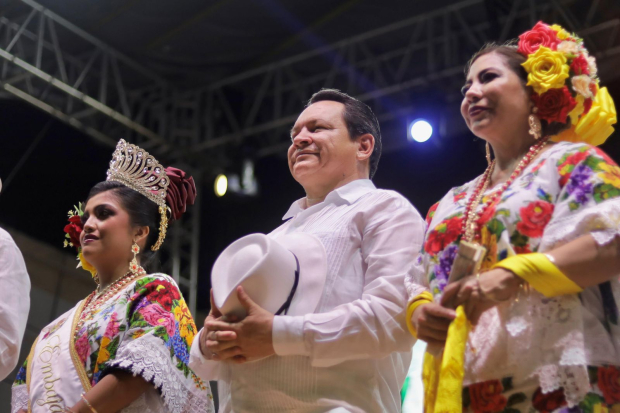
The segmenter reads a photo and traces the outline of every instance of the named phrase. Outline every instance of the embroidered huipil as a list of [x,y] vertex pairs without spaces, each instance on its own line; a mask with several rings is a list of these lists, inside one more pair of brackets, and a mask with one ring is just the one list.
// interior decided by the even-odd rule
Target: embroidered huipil
[[315,313],[302,316],[275,316],[273,328],[273,338],[276,355],[261,360],[240,365],[206,360],[201,356],[197,339],[192,349],[190,366],[205,380],[219,380],[220,412],[377,412],[400,412],[400,391],[410,362],[413,340],[407,330],[405,319],[406,295],[402,287],[404,277],[420,250],[425,226],[422,218],[406,199],[392,191],[376,189],[370,180],[356,180],[330,193],[322,203],[306,208],[305,198],[293,203],[283,219],[288,221],[268,235],[275,238],[284,234],[299,232],[311,233],[320,239],[326,250],[328,271],[323,294]]
[[4,379],[15,367],[18,361],[20,349],[26,326],[30,305],[30,282],[23,257],[11,236],[4,230],[0,228],[0,361],[0,381]]
[[[620,299],[620,283],[615,279],[587,289],[580,294],[562,296],[548,299],[533,290],[515,302],[502,303],[484,313],[476,327],[470,332],[465,362],[465,385],[511,376],[515,385],[535,377],[544,393],[563,387],[570,405],[580,401],[590,388],[587,365],[620,365],[620,330],[617,304]],[[489,218],[481,230],[481,242],[489,251],[483,265],[483,270],[511,255],[532,252],[546,252],[585,234],[591,234],[600,246],[608,243],[620,234],[620,168],[602,151],[589,145],[561,142],[544,152],[511,184],[498,201],[487,210],[485,219]],[[478,182],[479,178],[449,191],[444,198],[428,212],[429,229],[426,236],[422,255],[405,281],[411,299],[424,291],[423,284],[438,298],[444,289],[457,251],[464,210]],[[489,196],[496,187],[485,192]]]
[[30,404],[33,413],[60,411],[64,408],[71,407],[80,400],[80,395],[96,385],[106,374],[116,368],[140,376],[154,386],[124,409],[122,413],[173,413],[214,412],[209,385],[201,381],[188,367],[190,346],[196,333],[194,321],[175,281],[169,276],[162,274],[148,274],[130,283],[101,305],[76,333],[75,328],[83,306],[84,300],[43,329],[33,347],[31,354],[20,371],[13,387],[12,413],[25,408]]

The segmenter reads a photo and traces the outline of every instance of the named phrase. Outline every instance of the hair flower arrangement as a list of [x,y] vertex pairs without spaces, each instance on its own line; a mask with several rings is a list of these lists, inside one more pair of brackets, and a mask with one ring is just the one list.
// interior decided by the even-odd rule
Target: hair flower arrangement
[[78,253],[77,258],[79,262],[77,268],[82,268],[85,270],[90,272],[93,277],[96,275],[96,269],[83,258],[80,236],[83,230],[83,224],[81,218],[84,213],[83,210],[83,204],[79,203],[73,210],[68,211],[68,219],[69,223],[64,227],[65,237],[63,247],[75,247]]
[[584,141],[593,145],[601,145],[615,130],[610,126],[617,122],[615,106],[605,87],[600,89],[595,58],[589,55],[582,39],[574,33],[570,33],[557,24],[551,26],[539,21],[531,30],[520,35],[517,51],[528,59],[522,65],[528,74],[527,86],[531,86],[534,92],[531,98],[538,109],[536,113],[539,118],[547,122],[569,123],[570,127],[553,138],[555,140]]

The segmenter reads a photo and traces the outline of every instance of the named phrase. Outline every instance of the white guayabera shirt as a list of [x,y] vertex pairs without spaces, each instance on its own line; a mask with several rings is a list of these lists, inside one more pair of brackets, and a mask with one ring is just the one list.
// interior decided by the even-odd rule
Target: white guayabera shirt
[[11,236],[4,230],[0,228],[0,351],[0,381],[7,377],[17,364],[21,345],[27,321],[30,305],[30,282],[23,257],[20,251]]
[[404,278],[421,249],[425,226],[423,219],[405,198],[393,191],[377,189],[369,179],[354,181],[330,193],[322,203],[306,208],[305,198],[295,201],[283,218],[286,222],[268,235],[275,238],[285,234],[300,232],[313,234],[321,240],[327,253],[327,276],[322,297],[315,312],[302,316],[275,316],[273,328],[273,338],[276,355],[257,361],[239,365],[208,360],[201,355],[198,340],[194,341],[190,357],[190,367],[205,380],[219,380],[220,412],[374,412],[399,412],[401,405],[400,390],[407,373],[414,341],[407,330],[405,319],[407,296],[404,287]]

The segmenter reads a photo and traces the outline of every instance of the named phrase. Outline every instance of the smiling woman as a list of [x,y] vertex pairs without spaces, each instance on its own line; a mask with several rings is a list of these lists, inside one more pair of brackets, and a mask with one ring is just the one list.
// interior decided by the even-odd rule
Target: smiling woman
[[165,274],[147,273],[148,264],[164,240],[168,221],[180,218],[187,204],[193,204],[195,193],[194,180],[179,169],[164,168],[146,152],[121,140],[114,153],[107,180],[92,187],[84,208],[70,214],[70,224],[65,228],[71,245],[77,248],[83,268],[90,270],[98,285],[95,291],[41,331],[13,387],[12,411],[57,412],[175,412],[213,411],[210,389],[188,367],[190,347],[196,332],[195,324],[175,281]]

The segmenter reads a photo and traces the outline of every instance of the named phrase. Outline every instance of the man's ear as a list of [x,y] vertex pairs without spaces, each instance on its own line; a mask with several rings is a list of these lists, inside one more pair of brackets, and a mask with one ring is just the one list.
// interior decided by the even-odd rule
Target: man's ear
[[143,247],[150,232],[150,228],[147,226],[140,226],[135,229],[134,234],[134,238],[133,236],[134,241]]
[[374,150],[375,143],[375,139],[373,135],[369,133],[366,133],[355,139],[358,145],[357,156],[357,161],[363,161],[369,159],[372,154]]

